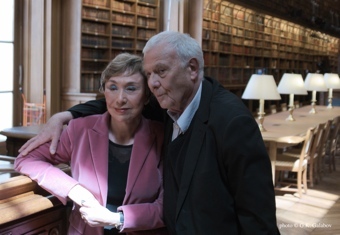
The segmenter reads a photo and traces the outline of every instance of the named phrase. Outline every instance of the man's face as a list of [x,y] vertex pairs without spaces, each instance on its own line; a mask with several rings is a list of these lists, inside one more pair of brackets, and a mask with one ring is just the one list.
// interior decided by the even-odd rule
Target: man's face
[[194,84],[195,76],[190,67],[189,61],[184,67],[180,62],[177,55],[174,50],[167,49],[166,45],[161,44],[154,47],[144,54],[144,69],[148,79],[148,86],[157,99],[160,105],[164,109],[168,109],[169,111],[181,114],[190,102],[193,96]]

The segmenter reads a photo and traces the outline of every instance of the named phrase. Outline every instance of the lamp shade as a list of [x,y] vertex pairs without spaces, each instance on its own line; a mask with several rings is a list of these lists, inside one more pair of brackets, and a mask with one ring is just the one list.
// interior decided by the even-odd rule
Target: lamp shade
[[281,98],[280,94],[278,93],[276,84],[273,76],[271,75],[263,75],[253,74],[250,79],[242,96],[243,99],[256,99],[261,100],[259,99],[268,100],[280,100]]
[[294,74],[284,73],[280,81],[277,89],[280,94],[292,94],[303,95],[307,95],[308,93],[304,85],[304,82],[301,74]]
[[327,91],[327,89],[325,83],[324,78],[322,74],[312,73],[308,73],[305,82],[305,88],[309,91]]
[[338,74],[332,73],[326,73],[325,72],[324,77],[326,88],[340,89],[340,79]]

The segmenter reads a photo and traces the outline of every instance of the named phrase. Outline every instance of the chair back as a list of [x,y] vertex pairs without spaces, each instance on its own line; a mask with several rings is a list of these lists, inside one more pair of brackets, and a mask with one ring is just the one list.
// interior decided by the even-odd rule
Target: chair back
[[41,124],[46,123],[46,93],[44,89],[43,98],[43,103],[31,103],[27,102],[27,100],[23,92],[22,88],[20,88],[21,95],[23,100],[23,126],[28,126],[37,125]]
[[320,145],[322,140],[322,136],[324,132],[326,124],[327,123],[322,123],[318,124],[314,132],[314,138],[311,145],[309,161],[313,164],[314,158],[318,157],[319,153],[319,145]]
[[281,106],[281,111],[287,111],[288,110],[287,105],[287,103],[282,103]]
[[320,137],[320,143],[318,147],[318,155],[321,156],[325,156],[326,152],[327,142],[329,138],[331,128],[332,124],[332,120],[329,120],[327,121],[322,134]]
[[330,142],[331,146],[333,146],[333,148],[336,143],[338,138],[339,138],[340,124],[340,116],[339,116],[335,118],[334,117],[332,124],[332,126],[330,128],[330,132],[328,138]]
[[306,133],[305,140],[301,150],[301,157],[299,157],[303,159],[307,158],[307,160],[310,156],[312,149],[315,136],[315,134],[316,128],[312,127],[314,128],[309,128]]
[[271,105],[270,106],[270,110],[271,114],[277,113],[277,105],[275,104]]

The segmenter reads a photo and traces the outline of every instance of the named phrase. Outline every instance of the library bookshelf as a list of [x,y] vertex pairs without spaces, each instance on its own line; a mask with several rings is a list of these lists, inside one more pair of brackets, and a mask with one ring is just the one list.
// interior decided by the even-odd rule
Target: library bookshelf
[[141,54],[145,44],[150,37],[159,32],[159,0],[75,0],[73,1],[66,1],[65,20],[64,26],[68,32],[64,37],[65,45],[65,73],[63,83],[63,101],[62,108],[66,109],[75,104],[102,97],[99,91],[101,73],[110,61],[119,53],[126,52],[137,54]]
[[339,49],[339,39],[272,16],[261,13],[227,1],[213,0],[204,0],[203,13],[202,44],[205,60],[205,74],[218,79],[227,89],[243,90],[247,83],[252,73],[263,73],[273,75],[277,83],[278,83],[284,73],[298,73],[305,77],[308,72],[315,72],[320,69],[320,63],[327,64],[327,69],[334,72],[338,71],[337,64]]

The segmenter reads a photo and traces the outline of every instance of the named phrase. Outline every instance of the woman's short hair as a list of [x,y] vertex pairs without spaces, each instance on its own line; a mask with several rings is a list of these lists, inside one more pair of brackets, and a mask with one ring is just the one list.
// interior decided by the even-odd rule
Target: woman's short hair
[[145,83],[146,91],[146,95],[147,93],[148,97],[150,92],[147,85],[147,79],[143,70],[142,61],[142,57],[128,53],[121,53],[116,56],[107,66],[104,70],[101,75],[100,86],[99,90],[102,92],[105,90],[105,83],[112,77],[121,76],[119,75],[129,76],[134,74],[139,73],[143,76],[143,79]]

